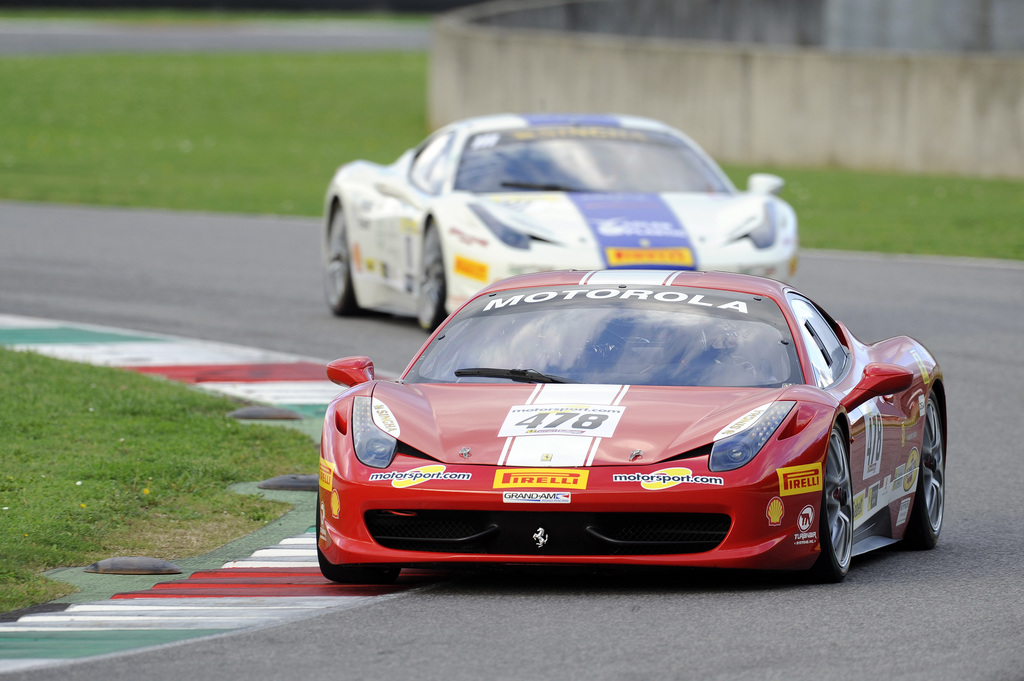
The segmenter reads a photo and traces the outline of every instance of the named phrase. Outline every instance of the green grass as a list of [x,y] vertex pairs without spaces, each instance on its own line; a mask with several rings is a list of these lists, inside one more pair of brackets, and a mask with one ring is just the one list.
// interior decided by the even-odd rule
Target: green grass
[[[768,170],[786,178],[787,184],[780,195],[794,206],[799,221],[801,245],[808,248],[1000,258],[1024,260],[1024,181],[858,172],[845,170],[778,168]],[[729,173],[738,186],[744,187],[749,173],[763,168],[728,168]]]
[[39,572],[60,566],[83,566],[111,556],[141,555],[170,560],[203,553],[265,525],[288,509],[287,505],[227,491],[231,483],[262,480],[279,475],[312,472],[317,457],[309,437],[292,429],[240,424],[225,416],[239,404],[176,384],[127,371],[89,366],[0,349],[0,462],[0,613],[64,596],[71,587],[42,577]]
[[0,194],[5,199],[260,213],[319,215],[327,182],[340,163],[357,157],[389,162],[427,133],[424,116],[426,56],[420,53],[344,54],[204,55],[77,55],[73,57],[24,57],[0,59]]
[[[388,163],[426,135],[426,54],[352,54],[176,55],[91,55],[0,58],[0,197],[9,199],[256,213],[319,215],[327,182],[338,164],[360,158]],[[789,181],[782,195],[796,207],[804,247],[1024,259],[1024,231],[1018,227],[1024,212],[1024,181],[901,175],[827,169],[755,168],[777,172]],[[752,168],[727,168],[741,186]]]

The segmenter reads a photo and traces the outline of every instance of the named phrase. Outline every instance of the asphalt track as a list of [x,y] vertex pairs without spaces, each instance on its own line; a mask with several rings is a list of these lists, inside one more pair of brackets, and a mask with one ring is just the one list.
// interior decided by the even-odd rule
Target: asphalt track
[[205,21],[169,23],[78,20],[60,20],[0,19],[0,55],[21,54],[25,55],[70,54],[89,52],[196,52],[279,51],[291,52],[390,50],[397,51],[421,51],[430,47],[430,27],[416,22],[327,20],[303,21]]
[[[1024,573],[1020,562],[1024,517],[1019,495],[1024,472],[1017,433],[1024,393],[1024,265],[1011,262],[807,252],[795,283],[867,341],[905,333],[923,341],[943,364],[950,403],[948,491],[944,533],[935,551],[915,553],[894,549],[855,560],[851,575],[839,586],[804,585],[798,578],[753,573],[495,574],[461,577],[354,608],[333,610],[285,624],[4,675],[4,679],[198,678],[530,679],[540,677],[603,679],[817,679],[830,676],[905,679],[1021,679],[1024,675]],[[399,371],[424,337],[412,322],[379,315],[350,319],[332,318],[324,307],[320,289],[318,220],[106,209],[0,203],[0,312],[108,325],[227,342],[327,359],[349,354],[370,354],[384,370]]]

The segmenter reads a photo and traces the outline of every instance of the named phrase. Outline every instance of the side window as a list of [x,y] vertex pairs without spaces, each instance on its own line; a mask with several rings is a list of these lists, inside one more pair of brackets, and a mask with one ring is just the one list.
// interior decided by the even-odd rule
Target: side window
[[816,385],[822,388],[829,386],[842,376],[846,368],[849,356],[829,324],[813,304],[805,299],[791,295],[790,300],[792,308],[800,326],[800,332],[809,353]]
[[450,133],[428,141],[413,160],[410,172],[410,182],[422,191],[434,195],[439,194],[443,186],[450,155],[451,143],[454,135]]

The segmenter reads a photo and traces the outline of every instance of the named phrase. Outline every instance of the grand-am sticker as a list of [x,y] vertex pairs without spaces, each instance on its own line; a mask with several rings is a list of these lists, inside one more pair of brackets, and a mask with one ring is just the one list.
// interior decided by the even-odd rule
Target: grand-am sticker
[[591,437],[611,437],[626,407],[618,406],[594,405],[544,404],[542,405],[518,405],[511,407],[498,433],[498,437],[517,437],[537,435],[575,435]]
[[460,481],[471,480],[472,474],[468,472],[447,472],[445,465],[434,464],[404,471],[390,471],[371,474],[369,478],[371,482],[382,481],[390,481],[393,487],[400,488],[407,488],[427,481],[436,480],[447,481],[451,480]]
[[613,482],[639,482],[643,489],[652,490],[663,490],[682,484],[715,485],[724,485],[724,478],[716,476],[693,475],[691,469],[680,467],[663,469],[652,473],[613,474]]
[[506,491],[502,493],[503,503],[571,503],[571,492],[528,492]]

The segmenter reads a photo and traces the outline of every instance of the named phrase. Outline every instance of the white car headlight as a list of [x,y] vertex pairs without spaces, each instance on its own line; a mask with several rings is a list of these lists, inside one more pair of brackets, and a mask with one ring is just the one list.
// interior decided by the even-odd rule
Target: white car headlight
[[472,202],[468,207],[495,236],[503,243],[513,248],[525,250],[530,249],[531,241],[530,236],[511,227],[500,220],[484,207]]
[[715,437],[709,460],[709,471],[726,471],[738,469],[751,461],[775,432],[795,405],[794,401],[777,401],[754,409],[734,421],[720,431]]
[[366,396],[358,396],[353,399],[352,435],[354,451],[358,460],[365,465],[375,468],[387,468],[393,461],[397,445],[397,439],[380,429],[374,422],[372,411],[371,398]]

